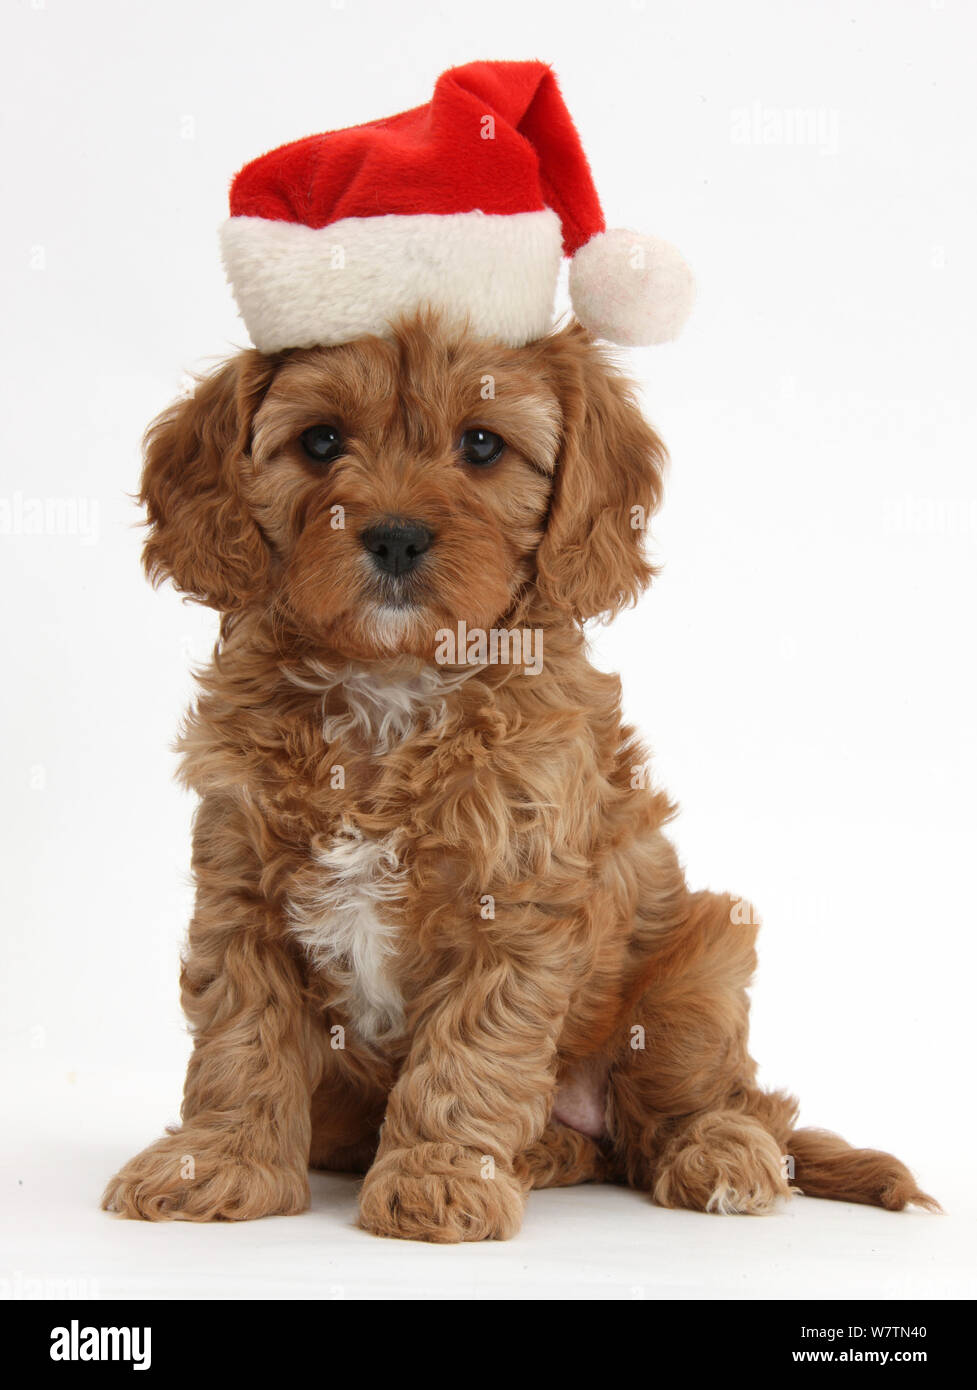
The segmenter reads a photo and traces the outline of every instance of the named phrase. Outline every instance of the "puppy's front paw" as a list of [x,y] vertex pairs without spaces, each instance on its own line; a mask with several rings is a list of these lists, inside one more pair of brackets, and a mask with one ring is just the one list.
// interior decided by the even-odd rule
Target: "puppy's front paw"
[[102,1197],[102,1208],[125,1217],[155,1221],[176,1220],[202,1221],[255,1219],[266,1215],[298,1213],[307,1207],[309,1199],[308,1176],[304,1165],[288,1166],[243,1158],[239,1141],[230,1152],[228,1136],[189,1126],[159,1140],[127,1163],[109,1183]]
[[511,1238],[520,1228],[524,1198],[520,1185],[513,1174],[501,1171],[490,1159],[472,1150],[453,1145],[425,1143],[410,1149],[393,1150],[379,1157],[366,1176],[360,1198],[360,1224],[376,1235],[441,1243]]

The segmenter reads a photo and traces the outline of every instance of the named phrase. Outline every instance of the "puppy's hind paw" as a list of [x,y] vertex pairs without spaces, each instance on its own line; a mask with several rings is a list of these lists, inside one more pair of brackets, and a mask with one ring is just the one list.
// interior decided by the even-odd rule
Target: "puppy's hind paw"
[[723,1215],[741,1214],[764,1215],[774,1210],[781,1198],[789,1197],[790,1191],[782,1157],[775,1140],[756,1120],[732,1112],[715,1112],[700,1117],[674,1138],[662,1155],[653,1190],[653,1199],[664,1207],[682,1207]]

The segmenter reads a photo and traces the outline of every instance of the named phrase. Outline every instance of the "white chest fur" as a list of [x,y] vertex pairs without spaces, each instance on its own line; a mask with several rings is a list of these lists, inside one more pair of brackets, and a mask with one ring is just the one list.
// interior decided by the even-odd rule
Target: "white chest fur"
[[[292,928],[314,961],[337,982],[340,1003],[362,1037],[373,1042],[395,1037],[403,1030],[404,1006],[395,971],[399,923],[398,905],[404,894],[406,870],[401,863],[397,833],[373,839],[349,823],[327,844],[316,849],[310,869],[289,905]],[[383,757],[418,729],[434,729],[445,719],[449,694],[470,677],[471,670],[451,671],[416,663],[352,664],[334,670],[311,663],[290,675],[295,685],[327,694],[342,687],[344,709],[323,719],[323,737],[328,744],[341,744],[347,739],[368,747],[375,757]]]
[[292,927],[315,963],[335,978],[340,991],[340,1002],[363,1038],[374,1040],[395,1036],[403,1029],[404,1005],[394,972],[398,928],[396,906],[403,893],[405,871],[399,862],[395,834],[373,840],[354,828],[346,828],[314,855],[315,875],[307,888],[289,904]]

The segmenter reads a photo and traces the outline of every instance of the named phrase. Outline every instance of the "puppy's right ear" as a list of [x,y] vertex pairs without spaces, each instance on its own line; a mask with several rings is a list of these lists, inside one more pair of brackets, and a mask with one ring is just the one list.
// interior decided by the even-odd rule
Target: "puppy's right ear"
[[155,585],[170,577],[179,590],[196,600],[226,613],[241,608],[263,590],[269,575],[270,554],[241,492],[240,463],[249,450],[251,423],[279,363],[251,349],[241,353],[200,381],[193,396],[176,402],[151,424],[144,439],[144,463],[139,500],[146,510],[150,533],[144,545],[143,561],[148,577]]

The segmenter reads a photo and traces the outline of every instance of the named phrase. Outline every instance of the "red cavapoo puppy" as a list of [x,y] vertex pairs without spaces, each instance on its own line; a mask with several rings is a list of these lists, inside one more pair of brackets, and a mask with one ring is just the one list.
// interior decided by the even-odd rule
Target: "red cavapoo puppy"
[[642,534],[661,497],[664,449],[604,351],[576,324],[519,348],[494,345],[423,316],[403,319],[392,334],[333,347],[240,353],[157,420],[148,433],[142,499],[148,512],[147,572],[221,612],[221,637],[182,737],[183,779],[199,796],[192,860],[198,895],[182,972],[183,1003],[194,1036],[180,1127],[131,1160],[108,1185],[104,1206],[131,1218],[244,1219],[301,1211],[309,1203],[308,1167],[364,1172],[359,1220],[378,1235],[445,1242],[513,1236],[530,1188],[597,1180],[627,1183],[662,1204],[722,1213],[764,1213],[791,1191],[895,1208],[931,1203],[899,1160],[796,1125],[794,1099],[759,1089],[747,1047],[749,982],[755,965],[753,916],[728,896],[690,891],[664,829],[674,806],[642,776],[647,755],[621,718],[619,681],[589,665],[582,623],[631,603],[650,580]]

